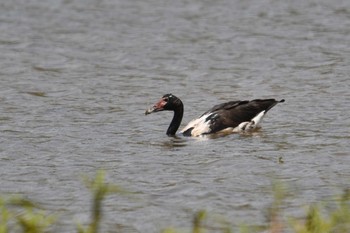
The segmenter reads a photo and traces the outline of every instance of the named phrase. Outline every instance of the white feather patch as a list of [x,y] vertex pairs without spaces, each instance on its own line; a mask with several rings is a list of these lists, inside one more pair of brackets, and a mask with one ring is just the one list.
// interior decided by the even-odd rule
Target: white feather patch
[[208,113],[199,118],[193,120],[189,122],[187,126],[186,126],[181,130],[181,134],[182,133],[191,128],[193,128],[192,132],[191,130],[191,135],[194,136],[198,136],[202,134],[209,133],[210,131],[210,120],[206,121],[206,120],[212,113]]
[[261,112],[252,119],[251,122],[254,122],[256,128],[258,125],[259,125],[263,118],[265,114],[265,110]]

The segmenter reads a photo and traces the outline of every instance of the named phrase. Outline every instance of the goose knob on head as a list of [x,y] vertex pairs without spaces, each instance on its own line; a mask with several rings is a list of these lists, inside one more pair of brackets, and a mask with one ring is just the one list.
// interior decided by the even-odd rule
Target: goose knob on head
[[[284,99],[279,101],[274,99],[255,99],[250,101],[246,100],[242,101],[232,101],[216,105],[204,113],[198,118],[193,120],[179,132],[185,136],[197,136],[220,133],[221,132],[241,132],[252,131],[258,128],[262,119],[267,112],[278,103],[284,102]],[[184,107],[182,102],[179,98],[172,94],[165,94],[158,102],[145,111],[146,116],[151,113],[162,111],[173,111],[174,115],[166,133],[169,136],[174,136],[180,125],[183,117]]]

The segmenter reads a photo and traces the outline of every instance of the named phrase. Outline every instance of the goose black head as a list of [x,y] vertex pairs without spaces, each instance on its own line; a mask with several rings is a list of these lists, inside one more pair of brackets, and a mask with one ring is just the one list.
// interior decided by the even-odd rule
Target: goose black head
[[145,115],[147,115],[156,112],[163,111],[165,110],[172,111],[176,110],[179,106],[182,106],[182,104],[181,100],[172,94],[165,94],[160,100],[148,109],[146,110]]

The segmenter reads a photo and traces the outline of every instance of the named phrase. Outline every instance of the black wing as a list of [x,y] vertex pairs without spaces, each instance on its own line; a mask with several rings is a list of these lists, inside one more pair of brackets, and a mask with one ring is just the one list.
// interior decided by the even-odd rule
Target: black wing
[[226,109],[226,110],[234,108],[241,104],[247,103],[250,101],[243,101],[237,100],[239,101],[232,101],[224,103],[219,104],[214,106],[210,109],[201,115],[202,116],[207,114],[211,112],[215,112],[219,110]]
[[208,120],[210,120],[210,129],[211,129],[210,133],[214,133],[222,130],[229,127],[235,128],[241,123],[250,121],[261,112],[264,111],[266,112],[264,114],[279,102],[284,102],[284,100],[278,101],[274,99],[257,99],[250,101],[233,101],[217,105],[216,105],[211,109],[202,115],[212,112],[213,114],[208,115]]

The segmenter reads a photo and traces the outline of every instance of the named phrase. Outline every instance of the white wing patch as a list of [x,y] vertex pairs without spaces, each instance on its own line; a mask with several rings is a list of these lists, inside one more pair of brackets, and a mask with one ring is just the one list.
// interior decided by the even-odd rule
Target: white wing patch
[[[189,122],[187,126],[184,127],[181,131],[181,133],[183,133],[187,130],[193,128],[191,132],[191,135],[194,136],[199,136],[210,132],[210,118],[208,121],[208,117],[214,113],[209,113],[204,115],[199,118],[193,120]],[[215,115],[212,117],[215,117],[216,113]]]

